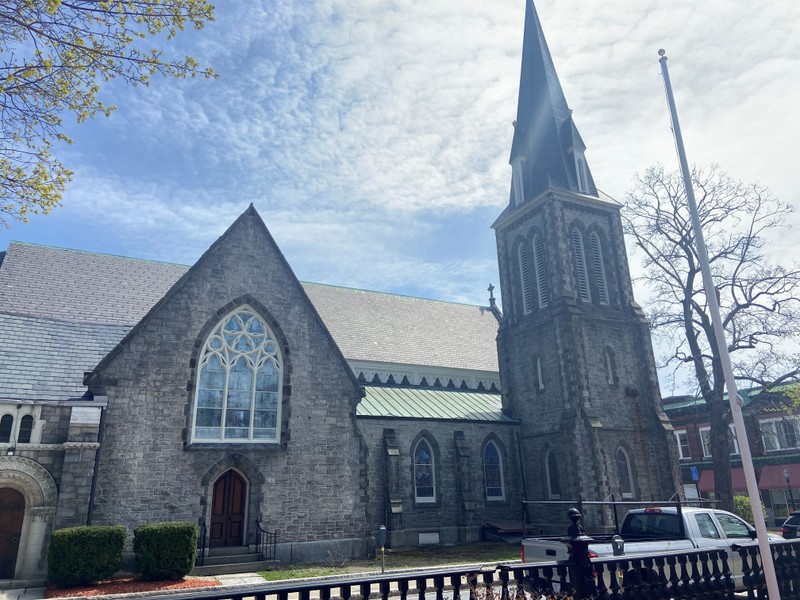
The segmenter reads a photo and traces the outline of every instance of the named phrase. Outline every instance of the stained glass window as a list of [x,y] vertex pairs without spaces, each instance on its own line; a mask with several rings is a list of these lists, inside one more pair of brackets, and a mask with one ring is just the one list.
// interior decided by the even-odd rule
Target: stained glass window
[[419,441],[414,450],[414,474],[415,498],[417,502],[435,502],[435,497],[434,463],[433,456],[430,446],[425,439]]
[[504,493],[501,458],[500,453],[495,443],[490,441],[484,448],[483,457],[484,475],[486,495],[487,498],[496,500],[504,498]]
[[195,408],[193,440],[197,442],[246,442],[275,441],[279,440],[280,402],[282,382],[282,363],[276,340],[265,322],[250,307],[242,307],[224,318],[209,336],[201,354]]

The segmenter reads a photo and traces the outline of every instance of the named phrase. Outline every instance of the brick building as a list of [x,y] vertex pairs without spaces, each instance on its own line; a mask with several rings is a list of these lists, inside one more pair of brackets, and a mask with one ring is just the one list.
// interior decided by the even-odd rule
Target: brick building
[[[759,389],[743,390],[738,391],[744,402],[743,414],[759,490],[767,512],[768,526],[780,526],[790,511],[800,507],[800,415],[795,401],[781,391],[797,386],[786,386],[771,392],[763,392]],[[687,496],[715,497],[715,486],[710,439],[710,416],[704,400],[693,396],[677,396],[664,399],[664,408],[674,428],[674,442],[677,450],[682,484]],[[731,423],[730,428],[730,464],[733,493],[737,495],[747,495],[738,439]]]
[[[299,282],[255,209],[251,205],[192,267],[12,242],[0,265],[0,503],[3,512],[0,578],[40,578],[52,529],[85,523],[137,525],[166,519],[199,522],[210,546],[253,548],[258,522],[279,533],[278,559],[295,562],[368,554],[377,528],[385,523],[393,546],[478,539],[483,525],[520,519],[520,499],[670,497],[678,485],[672,434],[661,407],[646,322],[632,295],[617,203],[597,190],[531,0],[527,2],[519,105],[511,156],[512,184],[509,204],[495,223],[504,308],[473,306]],[[542,526],[563,520],[544,511],[532,511],[529,519]]]

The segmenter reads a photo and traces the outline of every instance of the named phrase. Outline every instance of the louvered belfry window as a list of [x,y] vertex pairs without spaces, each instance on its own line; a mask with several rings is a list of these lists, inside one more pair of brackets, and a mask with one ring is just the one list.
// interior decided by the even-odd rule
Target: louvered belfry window
[[578,288],[578,293],[580,300],[587,303],[591,302],[591,297],[584,250],[583,238],[581,232],[576,228],[572,228],[572,241],[575,258],[576,271]]
[[534,265],[537,289],[537,295],[539,308],[545,308],[548,304],[548,292],[546,283],[545,262],[544,251],[542,239],[539,234],[534,234],[532,246],[534,255]]
[[608,305],[609,301],[607,284],[601,243],[597,233],[593,232],[590,237],[593,271],[598,295],[598,299],[601,305]]
[[232,443],[275,442],[279,440],[282,384],[282,361],[277,341],[266,323],[251,308],[244,306],[227,315],[214,329],[207,339],[199,360],[197,391],[195,400],[193,442],[223,442]]
[[518,249],[518,255],[520,270],[520,278],[523,313],[528,315],[532,309],[532,300],[530,274],[528,254],[525,244],[519,244]]

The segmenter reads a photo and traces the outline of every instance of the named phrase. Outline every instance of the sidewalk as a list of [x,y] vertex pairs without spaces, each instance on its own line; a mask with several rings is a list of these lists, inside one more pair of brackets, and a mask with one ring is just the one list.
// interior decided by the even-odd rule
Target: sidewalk
[[[265,583],[265,579],[256,573],[239,573],[235,574],[216,575],[212,577],[220,582],[220,586],[199,588],[205,590],[217,589],[227,587],[235,587]],[[45,587],[32,587],[26,588],[0,590],[0,600],[39,600],[44,598]],[[115,599],[126,597],[145,598],[149,596],[154,596],[163,595],[169,592],[159,591],[152,591],[133,594],[122,594],[98,596],[91,596],[94,600]],[[174,590],[174,593],[185,593],[191,591],[191,587],[186,589]]]

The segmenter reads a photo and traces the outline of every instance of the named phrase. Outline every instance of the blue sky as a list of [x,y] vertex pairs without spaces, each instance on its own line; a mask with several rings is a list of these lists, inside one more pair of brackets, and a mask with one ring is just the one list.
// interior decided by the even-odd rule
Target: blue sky
[[[216,21],[175,41],[180,53],[191,53],[220,74],[217,80],[155,80],[149,88],[130,88],[114,83],[104,88],[103,100],[120,108],[111,116],[77,126],[67,117],[74,144],[58,151],[75,176],[60,208],[0,233],[0,249],[17,240],[187,264],[191,264],[252,201],[301,279],[457,301],[486,303],[488,282],[498,283],[492,222],[508,200],[510,169],[507,163],[515,114],[525,0],[316,0],[312,1],[219,2]],[[539,0],[537,6],[568,102],[588,148],[587,155],[598,188],[622,201],[634,174],[657,162],[677,167],[656,50],[666,48],[690,162],[718,162],[735,177],[768,185],[779,198],[797,205],[800,181],[795,144],[800,135],[800,45],[796,33],[800,4],[792,0],[758,3],[733,0],[607,1]],[[795,237],[787,234],[772,248],[776,256],[796,255]],[[646,305],[646,289],[637,296]]]

